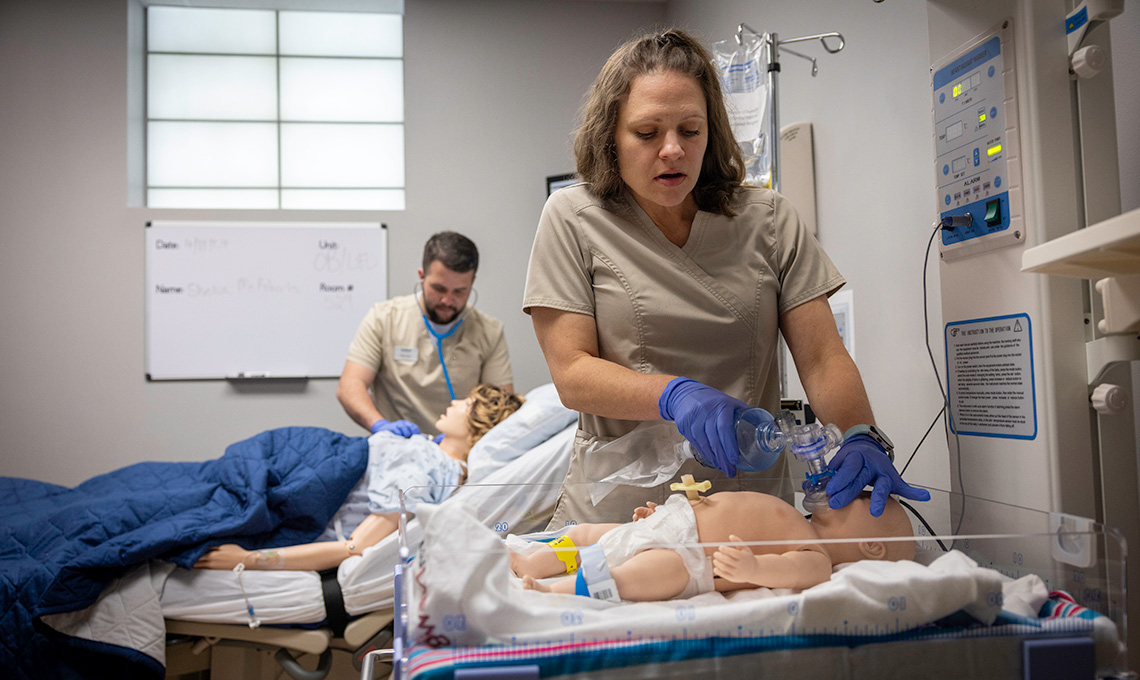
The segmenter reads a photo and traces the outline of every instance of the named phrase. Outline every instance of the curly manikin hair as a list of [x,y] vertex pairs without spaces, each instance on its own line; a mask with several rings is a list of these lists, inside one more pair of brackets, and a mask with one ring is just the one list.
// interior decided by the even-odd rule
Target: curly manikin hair
[[520,395],[507,392],[497,386],[486,384],[479,384],[469,394],[470,404],[467,416],[467,423],[470,436],[470,442],[472,446],[497,424],[519,409],[526,400]]

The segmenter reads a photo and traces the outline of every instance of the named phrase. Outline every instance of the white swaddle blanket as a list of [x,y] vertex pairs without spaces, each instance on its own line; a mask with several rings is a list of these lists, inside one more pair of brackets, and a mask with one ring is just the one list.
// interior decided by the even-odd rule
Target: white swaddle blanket
[[[582,597],[525,590],[509,568],[509,554],[502,539],[457,505],[421,509],[424,543],[409,571],[410,635],[415,642],[433,646],[543,643],[578,640],[625,638],[764,635],[881,635],[913,629],[961,610],[989,625],[1002,609],[1004,579],[998,572],[978,566],[964,554],[952,550],[927,566],[912,562],[862,561],[839,568],[829,581],[800,592],[759,588],[725,594],[709,592],[684,600],[642,603],[611,603]],[[1046,595],[1043,584],[1018,583],[1025,597],[1040,606]]]

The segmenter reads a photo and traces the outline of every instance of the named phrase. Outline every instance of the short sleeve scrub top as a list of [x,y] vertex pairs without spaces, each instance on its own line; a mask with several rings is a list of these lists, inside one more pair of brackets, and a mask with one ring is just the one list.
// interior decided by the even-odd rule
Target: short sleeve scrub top
[[[680,375],[708,384],[751,405],[776,413],[780,400],[777,357],[779,316],[804,302],[836,291],[846,282],[785,197],[768,189],[741,187],[729,205],[735,217],[699,211],[683,248],[669,241],[628,193],[611,201],[597,198],[584,183],[558,190],[546,202],[538,227],[529,264],[523,308],[545,307],[595,317],[600,358],[643,373]],[[670,494],[667,483],[655,488],[619,487],[594,506],[583,482],[598,481],[587,476],[586,452],[631,431],[639,422],[580,413],[570,467],[550,526],[559,528],[568,522],[609,521],[627,518],[634,508],[650,500],[660,503]],[[769,470],[753,473],[738,472],[736,479],[716,483],[717,490],[744,489],[768,492],[791,502],[793,490],[784,458]],[[725,480],[720,472],[689,460],[677,475],[692,473],[699,479]],[[606,462],[612,472],[631,460]]]

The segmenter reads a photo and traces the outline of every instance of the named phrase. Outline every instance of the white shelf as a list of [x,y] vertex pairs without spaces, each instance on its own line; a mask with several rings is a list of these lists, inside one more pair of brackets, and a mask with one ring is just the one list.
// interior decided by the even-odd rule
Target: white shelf
[[1023,253],[1022,271],[1091,279],[1140,274],[1140,209],[1129,212],[1029,249]]

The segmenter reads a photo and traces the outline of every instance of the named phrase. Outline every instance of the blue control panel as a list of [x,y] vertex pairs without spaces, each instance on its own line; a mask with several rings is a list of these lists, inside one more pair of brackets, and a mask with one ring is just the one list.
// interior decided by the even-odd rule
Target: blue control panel
[[938,207],[941,217],[971,214],[972,226],[942,231],[943,246],[966,242],[1004,232],[1010,228],[1012,214],[1010,192],[1013,188],[1010,161],[1016,139],[1008,136],[1017,120],[1007,120],[1008,94],[1002,42],[1000,35],[992,35],[971,47],[934,71],[932,77]]

